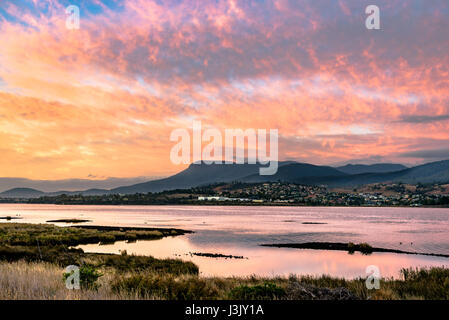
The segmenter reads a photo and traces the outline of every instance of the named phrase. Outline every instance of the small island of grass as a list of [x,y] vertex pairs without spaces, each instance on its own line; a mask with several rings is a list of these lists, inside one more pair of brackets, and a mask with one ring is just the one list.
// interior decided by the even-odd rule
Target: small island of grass
[[428,256],[449,257],[449,254],[426,253],[405,251],[393,249],[374,247],[366,243],[355,244],[351,242],[347,243],[327,242],[309,242],[305,243],[290,243],[268,244],[261,244],[261,246],[269,247],[286,248],[304,249],[323,250],[329,250],[346,251],[351,254],[355,252],[360,252],[363,254],[370,254],[376,252],[378,252],[404,254],[424,255]]
[[320,222],[302,222],[302,224],[307,225],[323,225],[328,223]]
[[91,220],[82,219],[78,219],[74,218],[75,219],[64,219],[48,220],[45,222],[49,223],[71,223],[73,224],[78,223],[82,223],[91,222]]
[[[234,259],[245,259],[245,257],[244,256],[228,255],[217,253],[206,253],[196,252],[192,252],[189,254],[196,256],[213,258],[217,258]],[[247,257],[246,259],[248,259]]]
[[23,219],[20,217],[4,216],[5,217],[0,217],[0,220],[8,220],[6,221],[16,220]]

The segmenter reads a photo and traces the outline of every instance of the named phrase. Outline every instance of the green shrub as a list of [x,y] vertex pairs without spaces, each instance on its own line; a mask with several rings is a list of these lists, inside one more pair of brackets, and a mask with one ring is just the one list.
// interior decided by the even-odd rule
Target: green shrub
[[373,252],[373,248],[367,243],[360,243],[359,246],[359,250],[364,254],[369,254]]
[[425,299],[440,300],[445,300],[449,299],[449,269],[437,267],[434,267],[429,269],[425,268],[417,269],[410,268],[401,270],[401,274],[404,280],[400,281],[395,281],[392,285],[394,289],[399,295],[402,298],[406,298],[411,296],[416,297],[420,297]]
[[354,253],[356,248],[354,247],[356,247],[354,243],[350,242],[349,241],[347,248],[348,248],[348,252],[351,254],[353,254]]
[[[97,282],[100,277],[103,276],[94,266],[87,264],[81,266],[79,270],[80,274],[80,285],[82,289],[89,290],[98,290],[99,285]],[[73,270],[71,273],[64,273],[63,276],[63,281],[66,281],[69,276],[73,274]]]
[[355,251],[359,251],[363,254],[370,254],[373,252],[373,248],[367,243],[354,244],[353,242],[349,242],[347,245],[347,249],[349,254],[353,254]]

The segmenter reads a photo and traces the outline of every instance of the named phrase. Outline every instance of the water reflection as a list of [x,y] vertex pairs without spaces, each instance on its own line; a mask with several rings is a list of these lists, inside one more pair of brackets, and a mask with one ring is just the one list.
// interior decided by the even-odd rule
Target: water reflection
[[[44,223],[48,220],[77,218],[91,220],[90,225],[141,227],[167,227],[194,230],[194,234],[155,241],[144,241],[128,244],[122,242],[105,246],[92,245],[82,246],[86,251],[118,253],[122,249],[131,253],[152,255],[156,257],[177,257],[198,263],[202,273],[208,275],[244,275],[257,274],[266,275],[295,273],[306,274],[327,274],[349,277],[364,276],[366,266],[373,264],[379,266],[384,276],[397,276],[400,269],[406,267],[445,265],[449,264],[449,259],[436,257],[377,253],[367,256],[359,254],[350,255],[345,252],[270,248],[258,246],[263,243],[330,242],[367,242],[373,246],[417,252],[449,254],[449,208],[387,208],[303,207],[187,206],[67,206],[45,205],[0,204],[0,216],[19,216],[23,219],[10,222]],[[190,256],[188,252],[204,252],[249,257],[243,260]],[[55,223],[61,226],[66,226],[71,224]]]
[[[149,255],[159,258],[178,258],[191,261],[198,265],[203,276],[248,276],[253,274],[267,276],[297,274],[319,275],[326,274],[334,276],[350,278],[365,277],[365,270],[368,265],[377,265],[380,269],[382,276],[387,277],[398,277],[401,268],[412,266],[436,266],[449,265],[449,259],[435,257],[412,255],[404,255],[385,253],[376,253],[369,255],[363,255],[359,253],[350,254],[346,252],[319,250],[304,250],[284,248],[250,247],[209,245],[197,245],[189,240],[190,236],[171,237],[155,241],[138,241],[134,243],[119,242],[109,245],[83,245],[79,247],[87,252],[120,253],[125,249],[128,254]],[[246,259],[215,258],[194,256],[192,252],[219,253],[227,255],[243,255]]]

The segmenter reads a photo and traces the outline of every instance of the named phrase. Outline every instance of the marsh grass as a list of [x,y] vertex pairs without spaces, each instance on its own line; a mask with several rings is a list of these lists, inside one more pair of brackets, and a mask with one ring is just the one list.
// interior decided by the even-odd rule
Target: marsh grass
[[115,293],[122,294],[133,294],[143,298],[146,297],[152,297],[157,299],[178,300],[188,300],[215,299],[219,296],[220,291],[213,281],[195,276],[183,277],[176,277],[169,275],[162,276],[157,274],[138,274],[116,279],[112,284],[112,289]]
[[120,272],[124,272],[135,271],[133,272],[150,271],[156,273],[179,275],[185,274],[196,275],[199,273],[199,269],[194,263],[177,259],[159,259],[149,256],[143,256],[123,254],[121,255],[97,255],[97,260],[96,265],[99,266],[111,267]]
[[49,224],[4,223],[0,225],[0,244],[14,246],[34,246],[38,245],[45,246],[63,245],[70,246],[74,246],[82,244],[97,243],[108,243],[127,240],[130,241],[159,239],[165,236],[183,234],[172,229],[150,230],[135,229],[137,230],[114,229],[108,230],[102,229],[73,227],[60,227]]
[[0,299],[17,300],[15,299],[26,300],[63,300],[96,299],[132,299],[132,296],[123,296],[112,294],[108,286],[110,279],[110,275],[101,280],[101,284],[97,290],[68,290],[65,286],[62,276],[64,269],[53,264],[45,263],[30,263],[21,261],[10,263],[0,262]]
[[[63,280],[64,268],[51,263],[18,261],[13,263],[0,262],[0,299],[64,300],[69,299],[93,300],[98,299],[106,300],[111,299],[162,299],[175,300],[254,299],[270,300],[275,299],[289,299],[300,296],[291,293],[292,284],[299,284],[298,288],[339,289],[343,288],[359,299],[392,300],[402,299],[406,300],[435,299],[449,299],[449,269],[440,268],[420,269],[404,269],[401,279],[382,279],[380,290],[367,290],[364,279],[348,280],[326,276],[317,277],[305,276],[276,277],[268,278],[254,276],[250,277],[201,277],[197,275],[188,274],[178,275],[151,271],[139,272],[122,272],[112,269],[105,268],[101,269],[102,276],[97,279],[98,286],[92,287],[87,287],[82,290],[68,290]],[[317,295],[316,299],[324,298]]]
[[401,281],[395,281],[391,284],[393,290],[397,293],[400,298],[415,297],[417,298],[437,300],[443,299],[445,300],[449,299],[449,269],[445,268],[425,268],[417,269],[410,268],[408,269],[402,269],[401,272],[402,277]]
[[134,272],[147,271],[179,275],[184,274],[198,274],[198,268],[195,264],[177,259],[157,259],[150,256],[123,255],[85,253],[80,249],[71,248],[70,245],[74,246],[84,243],[97,243],[114,242],[120,240],[134,241],[140,239],[158,239],[164,236],[171,236],[184,232],[183,230],[171,229],[149,230],[106,227],[92,227],[86,228],[64,227],[42,224],[0,224],[0,261],[12,262],[22,260],[30,262],[48,262],[64,267],[70,265],[77,265],[82,266],[88,264],[95,268],[110,268],[122,272]]
[[245,285],[241,285],[232,289],[229,293],[229,298],[237,300],[275,300],[283,298],[286,296],[286,290],[272,282],[266,282],[262,285],[255,285],[251,286]]

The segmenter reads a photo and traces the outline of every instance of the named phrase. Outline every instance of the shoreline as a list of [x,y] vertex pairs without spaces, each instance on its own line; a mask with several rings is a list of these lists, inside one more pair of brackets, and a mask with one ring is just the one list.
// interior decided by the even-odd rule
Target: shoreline
[[118,204],[102,203],[95,204],[69,203],[44,203],[16,202],[12,201],[4,202],[0,199],[0,206],[3,204],[8,205],[16,204],[19,205],[43,205],[66,206],[115,206],[113,207],[122,206],[146,206],[150,207],[165,206],[177,206],[181,207],[188,206],[196,206],[200,207],[205,206],[219,206],[242,207],[294,207],[317,208],[404,208],[417,209],[422,208],[449,209],[449,205],[433,205],[411,206],[391,206],[355,205],[310,205],[274,203],[248,203],[244,204],[240,203],[210,202],[204,203],[200,202],[196,203],[187,203],[183,204],[177,203],[169,204],[165,203],[157,204],[130,204],[122,203]]
[[346,251],[349,253],[359,252],[363,254],[368,255],[372,253],[384,253],[405,254],[414,255],[433,256],[438,257],[449,258],[449,254],[426,253],[406,251],[395,249],[384,248],[376,247],[372,247],[366,244],[341,243],[335,242],[309,242],[305,243],[290,243],[268,244],[262,244],[259,246],[268,247],[283,248],[300,249],[321,250],[342,251]]
[[[73,225],[69,227],[72,228],[90,229],[100,231],[118,231],[122,232],[135,231],[155,231],[163,233],[164,235],[168,233],[168,235],[182,235],[194,233],[195,231],[176,228],[167,228],[145,227],[134,227],[112,226],[108,226],[88,225]],[[146,239],[136,239],[139,240],[148,240]]]

